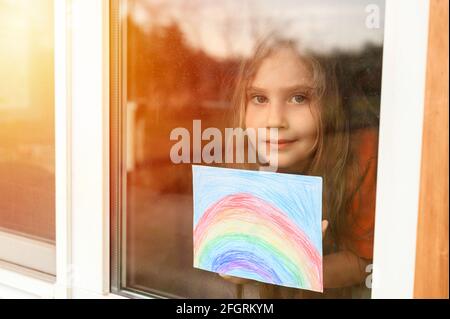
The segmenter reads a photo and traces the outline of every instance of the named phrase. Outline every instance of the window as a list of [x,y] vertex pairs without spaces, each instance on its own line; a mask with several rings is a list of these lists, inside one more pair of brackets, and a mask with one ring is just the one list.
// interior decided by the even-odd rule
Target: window
[[54,100],[53,33],[53,1],[48,0],[32,1],[21,1],[0,0],[0,74],[0,159],[0,259],[49,274],[55,274],[55,197]]
[[[195,129],[215,128],[222,134],[226,128],[246,127],[277,127],[279,132],[297,141],[302,136],[302,145],[311,152],[299,150],[306,158],[299,166],[291,165],[289,155],[279,154],[278,172],[321,176],[325,179],[323,207],[335,207],[324,211],[324,219],[329,220],[330,227],[324,239],[325,272],[326,297],[370,297],[370,278],[373,242],[384,23],[384,1],[346,1],[338,5],[330,1],[279,2],[271,1],[193,2],[128,0],[112,2],[112,123],[112,182],[112,289],[150,295],[197,298],[276,297],[318,297],[303,291],[271,285],[237,284],[214,273],[193,268],[193,233],[192,164],[254,169],[255,165],[244,163],[228,163],[218,155],[206,161],[203,150],[209,139],[195,138]],[[177,128],[186,129],[190,150],[182,156],[172,148],[179,139],[170,137]],[[346,260],[356,265],[345,270],[351,276],[358,272],[358,282],[336,281],[331,272],[342,272]],[[302,80],[302,87],[286,94],[285,86]],[[312,123],[310,134],[320,130],[308,143],[307,123]],[[245,100],[243,109],[235,108],[238,95]],[[319,139],[323,152],[321,159],[316,144]],[[224,141],[220,154],[227,153]],[[342,190],[338,197],[331,189]],[[290,101],[281,107],[278,101]]]
[[[220,130],[228,126],[231,95],[235,92],[236,66],[253,55],[254,41],[270,29],[282,39],[296,39],[302,49],[315,43],[315,57],[330,58],[325,46],[340,57],[336,62],[358,79],[347,90],[351,96],[346,105],[371,107],[351,108],[349,127],[379,128],[379,146],[376,189],[376,220],[373,264],[363,276],[370,282],[370,270],[374,271],[372,292],[363,283],[358,287],[336,290],[336,296],[409,298],[413,296],[422,126],[428,26],[428,1],[391,0],[381,1],[344,1],[338,7],[331,1],[285,1],[273,8],[273,1],[252,1],[217,4],[211,1],[103,0],[64,0],[51,2],[0,0],[0,164],[0,297],[116,298],[115,293],[129,297],[155,296],[196,297],[290,297],[294,291],[277,286],[238,285],[228,278],[194,268],[192,261],[192,188],[191,163],[172,163],[170,152],[176,143],[169,135],[175,128],[186,128],[191,138],[199,119],[202,129],[214,127]],[[51,216],[45,207],[51,206],[46,187],[18,199],[20,186],[29,188],[30,170],[12,171],[26,162],[42,168],[46,158],[36,144],[51,145],[55,141],[47,158],[55,157],[54,164],[47,162],[45,170],[54,165],[55,223],[29,224],[38,216]],[[200,140],[200,153],[193,145],[188,154],[191,161],[199,157],[201,166],[228,166],[234,163],[219,163],[201,155],[207,141]],[[51,43],[54,31],[55,81],[48,58],[53,55],[53,48],[35,59],[34,54],[45,46],[44,41]],[[34,198],[31,194],[41,196],[34,212],[26,211],[27,218],[12,220]],[[37,97],[52,96],[53,84],[55,93],[54,109],[40,110]],[[365,48],[374,50],[374,56],[352,59]],[[334,16],[346,17],[343,23],[334,23],[332,33],[327,26]],[[369,44],[354,47],[351,43],[363,35]],[[356,19],[367,27],[348,29],[348,24]],[[383,56],[382,93],[379,102],[381,51]],[[35,134],[8,128],[32,126]],[[257,94],[254,101],[264,105],[268,98]],[[304,97],[295,95],[290,104],[304,102]],[[362,196],[369,204],[375,204],[371,196]],[[294,32],[297,23],[302,26],[303,33]],[[34,87],[42,87],[49,85],[38,94]],[[352,99],[358,96],[365,97],[360,103]],[[38,60],[37,69],[30,61]],[[3,169],[5,162],[11,170]],[[228,59],[223,52],[231,52]]]

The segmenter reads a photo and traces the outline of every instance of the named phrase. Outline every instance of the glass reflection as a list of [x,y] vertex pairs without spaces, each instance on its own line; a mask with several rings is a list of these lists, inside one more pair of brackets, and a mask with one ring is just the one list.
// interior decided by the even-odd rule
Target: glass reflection
[[54,107],[53,42],[53,1],[47,0],[32,1],[24,0],[0,0],[0,174],[0,231],[11,232],[51,243],[55,241],[54,180]]
[[[127,145],[126,242],[126,286],[140,291],[155,292],[165,295],[195,298],[275,297],[288,298],[323,297],[296,290],[262,285],[238,285],[215,274],[192,268],[192,186],[191,163],[172,164],[169,154],[174,142],[169,139],[171,131],[178,127],[186,128],[193,137],[193,120],[201,120],[202,128],[215,127],[222,131],[227,127],[236,127],[232,120],[232,97],[236,88],[241,66],[252,58],[255,45],[268,34],[277,39],[289,39],[328,65],[333,65],[341,96],[350,115],[348,124],[352,131],[367,130],[374,132],[370,152],[376,152],[381,75],[384,1],[362,1],[346,0],[338,5],[333,1],[231,1],[224,3],[213,1],[184,1],[130,0],[125,2],[127,8],[126,23],[127,73],[126,136]],[[363,281],[359,287],[354,286],[328,290],[324,297],[369,297],[370,293]],[[366,203],[370,203],[369,210],[374,207],[375,181],[370,191],[363,195]],[[372,4],[379,10],[378,25],[367,9]],[[375,162],[371,172],[377,171]],[[372,213],[366,223],[371,224]]]

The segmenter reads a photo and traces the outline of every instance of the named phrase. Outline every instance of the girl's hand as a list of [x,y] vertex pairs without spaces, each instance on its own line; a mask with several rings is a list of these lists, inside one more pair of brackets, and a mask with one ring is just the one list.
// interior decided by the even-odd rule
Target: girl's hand
[[325,233],[327,229],[328,225],[329,224],[327,220],[323,220],[322,223],[322,238],[326,237],[325,236]]
[[[234,284],[241,284],[239,285],[247,284],[251,284],[249,283],[255,284],[259,282],[253,280],[242,278],[231,276],[223,274],[219,274],[222,278]],[[328,221],[327,220],[323,220],[322,223],[322,237],[324,238],[328,225]]]

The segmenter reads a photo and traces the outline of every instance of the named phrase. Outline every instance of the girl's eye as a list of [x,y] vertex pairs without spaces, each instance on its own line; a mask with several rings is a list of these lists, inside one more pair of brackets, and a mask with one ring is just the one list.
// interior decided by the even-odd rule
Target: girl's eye
[[296,104],[301,104],[305,103],[306,99],[306,97],[302,95],[296,95],[291,98],[290,102]]
[[254,102],[256,104],[264,104],[268,102],[268,100],[265,96],[259,95],[255,96],[252,97],[252,102]]

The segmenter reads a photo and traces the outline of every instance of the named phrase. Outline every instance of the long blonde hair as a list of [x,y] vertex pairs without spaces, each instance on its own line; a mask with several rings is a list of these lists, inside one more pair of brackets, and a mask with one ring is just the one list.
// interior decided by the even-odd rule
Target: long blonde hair
[[300,173],[308,175],[322,176],[324,185],[323,208],[323,217],[329,221],[329,230],[332,241],[336,246],[340,245],[348,230],[348,216],[346,212],[355,189],[349,192],[348,178],[357,175],[357,169],[353,162],[352,155],[350,151],[350,124],[348,110],[345,109],[343,101],[339,92],[339,86],[336,74],[336,65],[331,60],[319,57],[305,51],[301,53],[295,41],[279,39],[271,35],[259,42],[252,56],[241,63],[232,100],[232,113],[230,118],[234,127],[245,128],[245,116],[247,101],[247,90],[263,60],[275,51],[282,48],[289,48],[298,53],[300,58],[311,68],[315,90],[314,98],[318,99],[319,110],[317,120],[317,135],[316,148],[308,168]]

